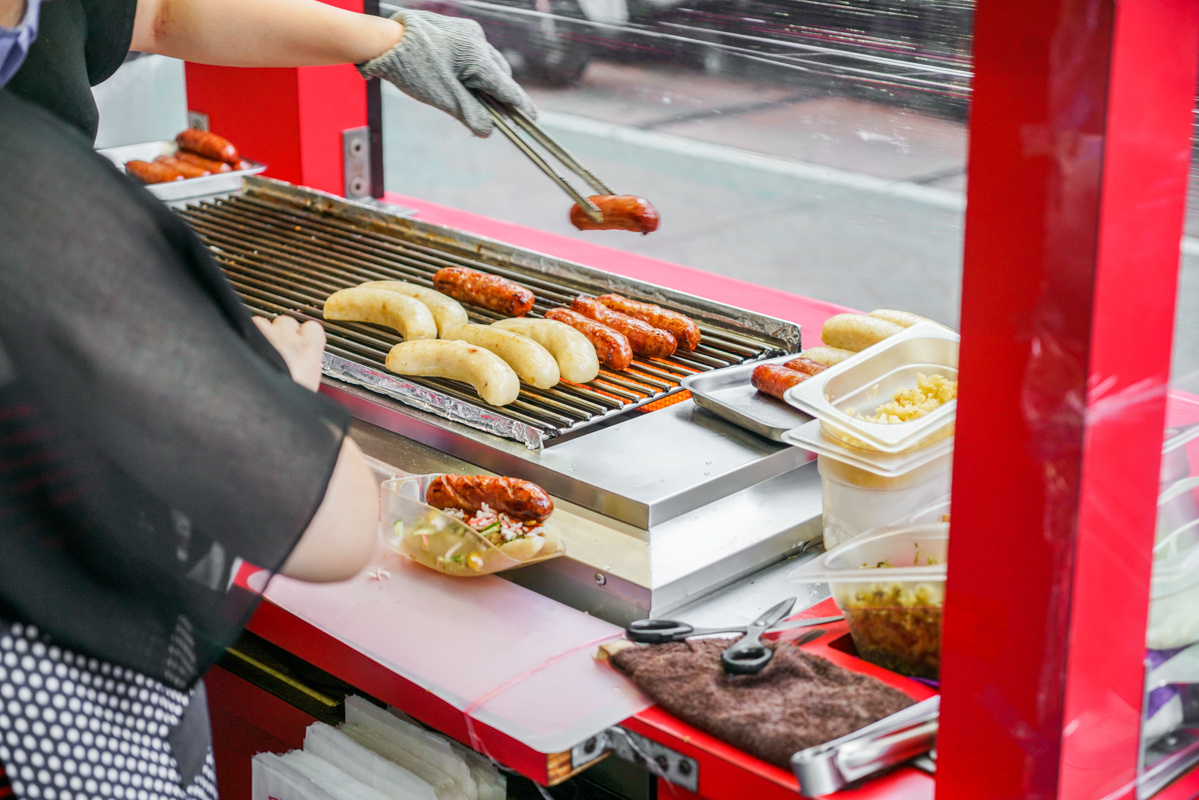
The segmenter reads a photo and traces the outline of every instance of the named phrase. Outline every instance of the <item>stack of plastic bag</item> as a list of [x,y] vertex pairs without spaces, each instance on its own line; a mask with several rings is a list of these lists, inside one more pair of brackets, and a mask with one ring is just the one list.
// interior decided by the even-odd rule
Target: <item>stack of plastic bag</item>
[[394,710],[386,711],[359,697],[346,698],[346,723],[338,728],[317,722],[307,729],[303,750],[280,755],[265,753],[254,757],[252,800],[460,800],[505,800],[507,780],[489,760],[462,745],[421,728]]

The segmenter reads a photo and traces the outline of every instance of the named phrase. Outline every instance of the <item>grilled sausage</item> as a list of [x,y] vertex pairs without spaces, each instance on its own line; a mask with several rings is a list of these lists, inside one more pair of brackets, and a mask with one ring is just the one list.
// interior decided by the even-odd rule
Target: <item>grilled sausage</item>
[[184,176],[177,171],[162,164],[148,162],[140,160],[132,160],[125,163],[125,169],[127,173],[144,184],[154,184],[179,180],[183,180]]
[[623,230],[645,234],[655,231],[659,224],[659,216],[655,209],[643,198],[627,195],[598,195],[588,198],[598,206],[603,216],[603,222],[597,223],[592,220],[578,203],[573,205],[570,212],[570,221],[578,230]]
[[754,368],[751,377],[751,382],[757,390],[782,400],[785,392],[790,388],[808,379],[810,375],[778,365],[763,364]]
[[198,166],[166,155],[155,158],[154,163],[160,164],[172,169],[181,174],[186,178],[204,177],[212,174],[210,171]]
[[593,299],[583,296],[578,296],[572,302],[571,309],[587,317],[618,331],[627,337],[634,353],[648,357],[667,358],[675,353],[677,345],[674,337],[666,331],[658,329],[647,323],[622,313],[610,309]]
[[694,321],[682,314],[661,307],[654,304],[635,301],[613,294],[606,294],[598,297],[598,302],[611,310],[622,313],[647,323],[653,327],[667,331],[675,338],[678,348],[687,351],[694,351],[701,341],[701,331]]
[[506,477],[447,475],[435,477],[426,490],[425,503],[439,509],[455,508],[473,515],[485,504],[493,510],[525,522],[543,522],[553,513],[553,502],[545,491],[532,482]]
[[516,283],[501,277],[461,267],[448,267],[439,270],[433,277],[434,289],[461,301],[471,303],[510,316],[522,316],[532,309],[535,298],[532,291]]
[[784,363],[783,366],[806,374],[810,376],[814,376],[827,369],[829,365],[821,363],[810,358],[802,356]]
[[192,164],[207,170],[213,174],[229,172],[234,168],[231,165],[223,161],[214,160],[179,148],[172,157],[177,160]]
[[620,371],[628,368],[633,358],[633,351],[627,337],[618,331],[588,318],[574,311],[563,308],[554,308],[546,312],[545,318],[565,323],[585,335],[594,347],[600,363],[614,370]]
[[198,130],[193,128],[179,133],[176,138],[176,142],[181,149],[192,152],[205,157],[235,165],[239,164],[240,158],[237,148],[229,141],[211,132]]

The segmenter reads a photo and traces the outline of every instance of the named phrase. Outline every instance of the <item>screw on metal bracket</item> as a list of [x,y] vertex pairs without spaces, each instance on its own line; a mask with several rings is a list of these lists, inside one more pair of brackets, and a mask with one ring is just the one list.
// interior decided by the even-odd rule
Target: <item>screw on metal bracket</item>
[[597,572],[595,575],[595,581],[598,585],[602,586],[606,584],[607,580],[605,574],[601,572]]
[[190,110],[188,112],[188,120],[189,128],[205,131],[209,130],[210,119],[207,113]]
[[343,149],[343,173],[344,181],[343,190],[344,196],[350,199],[370,198],[372,194],[370,180],[371,170],[369,141],[370,131],[368,126],[358,127],[342,131]]

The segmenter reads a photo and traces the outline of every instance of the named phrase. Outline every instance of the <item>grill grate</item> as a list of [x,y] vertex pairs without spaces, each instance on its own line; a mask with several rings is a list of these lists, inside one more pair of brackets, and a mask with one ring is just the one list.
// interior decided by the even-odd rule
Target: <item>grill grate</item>
[[[354,364],[383,372],[386,355],[400,337],[391,329],[363,323],[324,322],[321,311],[324,298],[333,292],[365,281],[402,279],[431,289],[433,273],[445,266],[463,266],[507,277],[533,290],[537,299],[530,317],[540,317],[551,308],[569,304],[577,292],[550,277],[514,271],[444,246],[402,238],[399,234],[278,200],[250,195],[238,195],[220,200],[200,201],[178,211],[207,244],[242,298],[253,311],[269,316],[287,314],[301,320],[320,320],[328,333],[328,352]],[[704,338],[698,350],[664,359],[636,359],[628,370],[619,373],[603,369],[597,379],[583,386],[564,382],[546,391],[522,384],[518,400],[500,409],[484,405],[469,385],[438,378],[403,378],[408,382],[535,428],[543,439],[556,438],[678,392],[681,380],[689,375],[780,353],[768,342],[699,323]],[[500,319],[502,315],[466,304],[471,321],[486,324]]]

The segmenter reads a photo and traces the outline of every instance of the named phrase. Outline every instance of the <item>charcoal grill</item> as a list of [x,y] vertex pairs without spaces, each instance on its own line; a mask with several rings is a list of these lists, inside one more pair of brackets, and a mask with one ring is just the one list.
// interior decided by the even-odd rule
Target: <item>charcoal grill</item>
[[[619,416],[682,391],[679,383],[688,375],[795,351],[799,344],[798,326],[573,265],[414,221],[385,217],[321,193],[264,180],[251,180],[242,194],[192,203],[178,211],[208,245],[251,310],[270,316],[280,314],[323,321],[328,337],[325,373],[452,420],[517,441],[535,449],[608,423]],[[668,359],[636,359],[626,371],[603,370],[590,384],[563,383],[545,391],[522,384],[519,399],[505,407],[484,404],[469,385],[438,378],[414,378],[389,374],[383,365],[388,352],[401,338],[394,330],[370,324],[324,321],[320,309],[330,293],[369,280],[403,280],[430,288],[434,272],[448,266],[468,267],[512,279],[533,290],[537,299],[530,317],[540,317],[551,308],[568,305],[577,294],[618,291],[635,299],[651,300],[691,315],[701,327],[703,342],[694,352],[680,352]],[[471,321],[488,325],[502,317],[488,309],[467,305]]]

